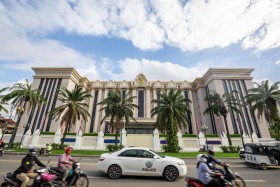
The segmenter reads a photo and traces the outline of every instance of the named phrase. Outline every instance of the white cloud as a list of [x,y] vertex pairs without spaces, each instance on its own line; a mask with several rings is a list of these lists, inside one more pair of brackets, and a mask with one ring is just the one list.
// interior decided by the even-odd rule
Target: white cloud
[[204,66],[192,67],[189,68],[185,67],[169,62],[165,62],[153,61],[145,59],[140,59],[142,60],[128,58],[119,62],[120,72],[121,73],[116,73],[110,72],[110,76],[112,80],[134,80],[139,73],[143,73],[150,81],[163,80],[168,81],[172,80],[176,81],[180,80],[181,81],[183,80],[192,81],[198,76],[202,76],[205,71],[206,71],[208,67]]
[[277,65],[280,65],[280,60],[278,60],[274,63]]
[[177,0],[161,1],[146,1],[132,0],[128,1],[124,0],[96,1],[89,0],[79,1],[37,1],[26,1],[3,3],[0,4],[1,17],[2,22],[11,22],[15,25],[16,29],[21,29],[32,35],[44,36],[50,33],[60,30],[70,33],[99,36],[99,35],[112,36],[122,38],[129,40],[137,47],[144,50],[153,50],[161,48],[164,44],[175,46],[184,51],[198,50],[215,47],[224,47],[237,42],[241,41],[245,48],[255,48],[258,50],[263,50],[278,47],[280,46],[280,23],[279,19],[280,15],[280,4],[279,0],[254,1],[234,0],[236,1],[212,0],[191,0],[184,4]]

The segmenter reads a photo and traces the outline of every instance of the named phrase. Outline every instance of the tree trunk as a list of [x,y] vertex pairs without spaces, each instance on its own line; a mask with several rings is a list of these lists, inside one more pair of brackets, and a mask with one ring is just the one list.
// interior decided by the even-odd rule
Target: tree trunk
[[115,144],[117,147],[118,141],[118,127],[116,127],[115,140]]
[[8,144],[8,148],[12,148],[12,146],[14,142],[15,137],[19,126],[19,122],[20,123],[23,112],[24,111],[20,111],[19,115],[18,116],[17,121],[15,125],[15,128],[14,129],[11,137]]
[[66,137],[67,131],[67,130],[71,124],[71,119],[68,119],[66,126],[64,130],[63,137],[61,141],[61,144],[60,147],[61,145],[61,149],[63,145]]
[[230,136],[227,122],[226,117],[227,116],[223,116],[225,124],[226,129],[227,133],[226,131],[228,140],[229,143],[229,146],[232,146],[232,144]]

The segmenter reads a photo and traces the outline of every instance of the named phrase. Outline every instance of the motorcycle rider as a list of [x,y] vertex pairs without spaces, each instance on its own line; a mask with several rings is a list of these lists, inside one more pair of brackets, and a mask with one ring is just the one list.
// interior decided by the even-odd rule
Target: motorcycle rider
[[35,177],[39,174],[33,172],[32,168],[35,162],[38,166],[43,167],[47,167],[42,163],[40,162],[36,156],[37,150],[36,148],[29,148],[27,155],[22,159],[21,165],[14,173],[14,175],[18,180],[22,181],[21,186],[19,187],[26,187],[31,177],[31,179],[37,178]]
[[197,154],[197,162],[198,160],[197,167],[197,171],[198,179],[207,187],[221,187],[221,183],[218,178],[213,178],[209,175],[221,176],[223,174],[217,173],[216,173],[210,170],[206,163],[207,161],[207,156],[203,154],[199,154],[198,156]]
[[208,167],[214,171],[217,171],[223,174],[223,175],[225,174],[223,170],[224,169],[216,168],[215,165],[213,163],[217,164],[221,166],[225,166],[225,165],[216,159],[215,160],[215,156],[214,158],[215,154],[213,150],[208,150],[207,161],[207,163]]
[[66,185],[66,181],[65,181],[68,175],[69,171],[71,168],[70,160],[71,162],[75,162],[75,161],[70,155],[73,149],[72,147],[68,147],[65,149],[65,153],[59,156],[58,163],[58,170],[62,172],[63,173],[63,177],[62,182],[65,186]]

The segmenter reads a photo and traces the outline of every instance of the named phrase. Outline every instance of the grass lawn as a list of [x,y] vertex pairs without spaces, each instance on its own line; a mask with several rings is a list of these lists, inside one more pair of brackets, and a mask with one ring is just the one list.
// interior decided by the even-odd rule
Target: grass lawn
[[[173,157],[184,158],[196,158],[197,155],[203,153],[201,152],[187,152],[171,153],[159,152],[160,155],[173,156]],[[71,155],[76,156],[74,155],[79,156],[83,155],[86,156],[99,156],[103,153],[108,153],[110,152],[106,151],[88,150],[73,150],[71,154]],[[237,153],[226,153],[216,152],[215,155],[215,157],[222,158],[239,158],[239,154]],[[27,149],[11,149],[9,150],[6,151],[21,152],[27,152]],[[52,154],[61,154],[65,151],[63,150],[52,150]],[[208,154],[204,152],[203,154]]]

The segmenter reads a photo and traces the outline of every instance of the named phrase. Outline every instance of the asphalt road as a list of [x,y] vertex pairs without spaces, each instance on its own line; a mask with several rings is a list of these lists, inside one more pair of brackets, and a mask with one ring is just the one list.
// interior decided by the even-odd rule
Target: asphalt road
[[[112,180],[106,177],[107,176],[96,171],[96,164],[99,158],[87,157],[81,157],[81,168],[86,172],[89,177],[90,181],[90,186],[99,187],[111,186],[118,187],[122,187],[126,186],[131,187],[151,187],[149,186],[158,187],[184,187],[185,183],[184,178],[180,178],[174,182],[168,182],[163,179],[159,177],[136,177],[132,176],[124,177],[118,180]],[[246,181],[247,187],[264,187],[262,186],[271,187],[280,187],[279,183],[280,169],[257,170],[255,169],[249,168],[243,164],[242,160],[236,159],[223,159],[222,161],[226,162],[230,164],[233,171],[240,173],[243,178]],[[3,155],[0,159],[0,182],[3,183],[3,177],[6,172],[12,172],[19,166],[21,159],[24,155]],[[196,159],[184,159],[188,167],[188,176],[196,177]],[[49,157],[39,157],[41,161],[46,163],[48,159],[52,159],[50,165],[55,166],[57,160],[57,156],[53,156]]]

